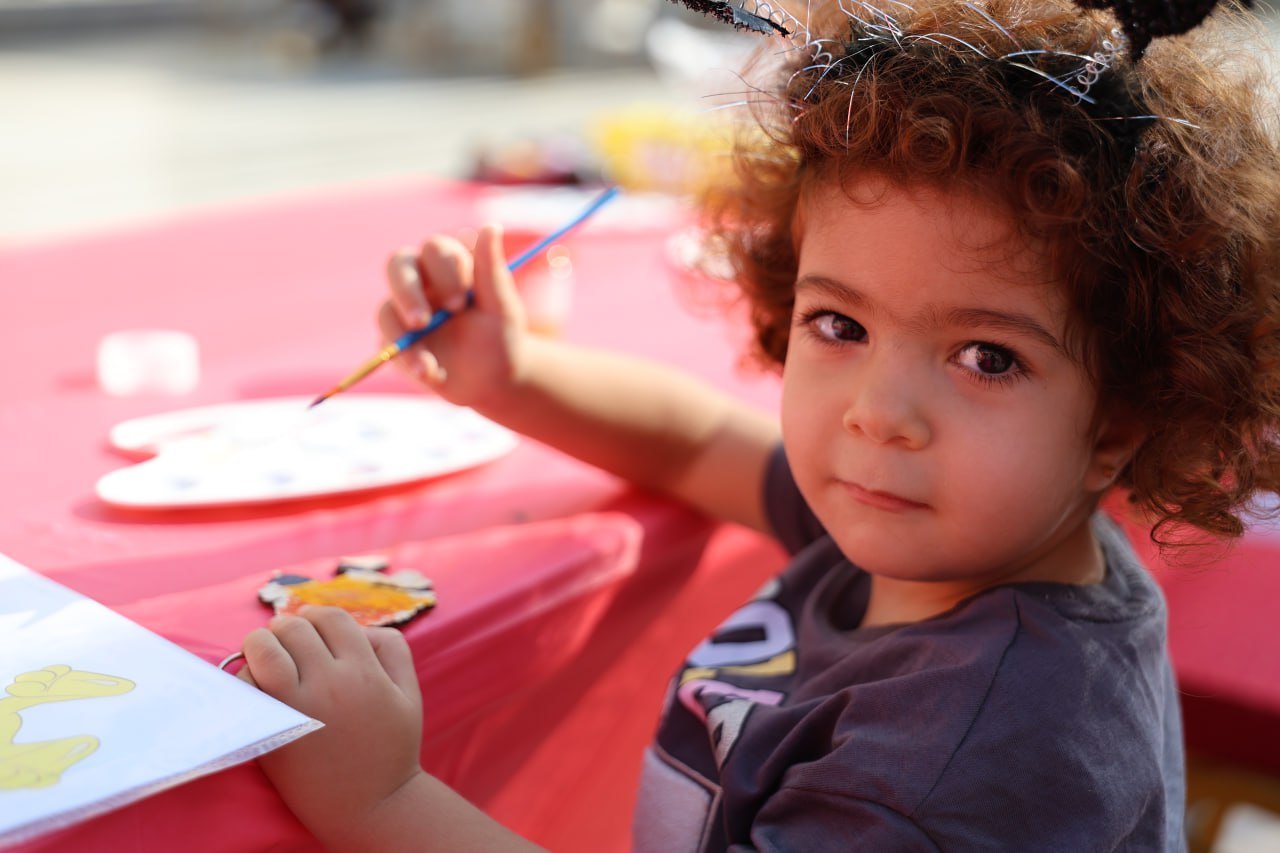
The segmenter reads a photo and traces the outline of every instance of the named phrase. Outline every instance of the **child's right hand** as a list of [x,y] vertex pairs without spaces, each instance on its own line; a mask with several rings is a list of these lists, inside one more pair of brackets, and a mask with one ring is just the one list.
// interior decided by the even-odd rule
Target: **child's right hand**
[[[474,255],[455,239],[439,236],[428,239],[420,249],[402,249],[389,259],[387,273],[391,297],[380,307],[379,325],[386,343],[425,324],[433,312],[444,307],[459,314],[396,360],[399,365],[446,400],[459,405],[481,408],[487,403],[497,402],[519,377],[520,344],[526,332],[526,318],[503,252],[501,232],[497,226],[487,226],[479,232]],[[467,291],[474,289],[474,307],[463,311]]]

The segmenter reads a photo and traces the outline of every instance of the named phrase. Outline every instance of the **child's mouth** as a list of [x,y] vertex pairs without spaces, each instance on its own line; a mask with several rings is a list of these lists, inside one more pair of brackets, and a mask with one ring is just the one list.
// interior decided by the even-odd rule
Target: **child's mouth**
[[875,508],[893,512],[927,509],[928,505],[887,492],[868,489],[855,483],[847,481],[839,481],[846,490],[856,501]]

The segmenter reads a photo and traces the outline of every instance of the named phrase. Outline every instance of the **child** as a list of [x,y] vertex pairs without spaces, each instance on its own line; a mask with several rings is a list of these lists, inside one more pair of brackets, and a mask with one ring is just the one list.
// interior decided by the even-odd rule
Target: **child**
[[[636,482],[779,537],[795,555],[789,567],[691,653],[673,684],[645,767],[634,826],[637,850],[1162,850],[1183,848],[1184,767],[1177,695],[1166,652],[1163,600],[1114,524],[1096,510],[1104,495],[1122,488],[1164,542],[1181,529],[1238,537],[1242,509],[1256,491],[1277,489],[1280,161],[1257,88],[1228,74],[1231,31],[1157,42],[1139,62],[1109,17],[1055,0],[937,0],[912,7],[892,1],[817,11],[758,112],[766,131],[742,143],[739,182],[719,197],[717,242],[737,266],[763,356],[783,366],[781,430],[768,418],[669,370],[528,335],[495,228],[482,230],[474,254],[442,237],[392,259],[381,330],[390,339],[475,288],[475,306],[402,361],[439,395]],[[420,694],[406,644],[394,631],[363,632],[341,612],[318,608],[246,637],[247,669],[261,688],[325,722],[326,728],[260,760],[292,810],[332,849],[515,849],[527,846],[419,768]]]

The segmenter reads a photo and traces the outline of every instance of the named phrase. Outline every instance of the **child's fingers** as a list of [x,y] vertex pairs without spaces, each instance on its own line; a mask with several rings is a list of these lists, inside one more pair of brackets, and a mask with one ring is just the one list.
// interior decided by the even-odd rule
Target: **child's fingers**
[[410,360],[410,372],[421,381],[433,387],[439,387],[445,380],[447,375],[444,367],[440,365],[434,353],[429,350],[419,347],[404,356]]
[[406,329],[416,329],[426,324],[430,317],[431,312],[417,260],[417,252],[410,248],[402,248],[390,257],[387,264],[387,277],[391,298],[391,303],[400,322]]
[[333,657],[342,660],[362,661],[372,663],[374,655],[371,643],[360,626],[348,612],[338,607],[316,606],[303,607],[299,615],[304,619],[311,623]]
[[268,694],[278,698],[289,695],[296,689],[299,683],[299,672],[293,659],[273,632],[263,628],[258,628],[249,633],[244,640],[245,665],[240,671],[241,675],[247,674],[247,679]]
[[370,628],[365,631],[379,662],[395,684],[409,696],[417,696],[420,690],[411,650],[402,633],[394,628]]
[[512,275],[508,269],[502,242],[502,231],[498,225],[488,225],[481,229],[477,239],[474,263],[475,297],[477,307],[484,311],[510,317],[520,316],[521,305]]
[[380,305],[377,315],[377,322],[383,341],[384,345],[396,340],[410,329],[400,315],[400,310],[393,299],[385,301]]
[[245,682],[251,686],[262,689],[253,677],[248,665],[246,664],[239,669],[235,674],[235,677]]
[[273,618],[269,624],[269,628],[284,649],[294,661],[301,682],[309,669],[332,663],[333,655],[311,622],[300,616],[282,615]]
[[[392,360],[397,368],[403,370],[417,380],[434,387],[439,385],[444,379],[444,371],[433,354],[420,343]],[[392,302],[388,300],[382,304],[378,313],[377,321],[384,346],[397,339],[408,330],[402,323]]]
[[441,236],[433,238],[424,243],[418,260],[420,269],[425,273],[424,285],[429,302],[434,306],[443,307],[455,312],[465,308],[466,293],[471,285],[473,273],[473,260],[470,252],[455,239]]

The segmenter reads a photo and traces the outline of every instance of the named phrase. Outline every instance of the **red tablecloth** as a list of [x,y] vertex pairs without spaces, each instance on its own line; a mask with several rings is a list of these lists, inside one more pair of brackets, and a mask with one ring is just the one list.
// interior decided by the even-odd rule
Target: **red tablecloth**
[[1232,548],[1161,557],[1149,539],[1136,530],[1131,537],[1160,582],[1169,604],[1169,643],[1179,686],[1188,748],[1203,755],[1280,776],[1280,602],[1280,538],[1273,530],[1258,529]]
[[[10,450],[0,460],[0,551],[120,612],[210,661],[219,660],[268,617],[254,591],[276,568],[323,573],[340,554],[383,552],[399,566],[417,566],[436,581],[441,604],[407,629],[426,694],[426,765],[509,826],[558,850],[624,849],[641,748],[652,732],[666,681],[684,653],[783,562],[774,545],[740,528],[717,525],[683,507],[641,492],[532,441],[491,465],[435,481],[378,492],[271,507],[175,512],[126,512],[103,505],[92,495],[95,480],[128,461],[106,448],[107,431],[120,420],[178,408],[250,398],[319,393],[369,355],[377,343],[372,316],[383,295],[382,267],[389,251],[433,233],[476,225],[477,187],[423,183],[352,190],[221,212],[147,228],[0,253],[7,332],[0,339],[0,436]],[[776,382],[737,370],[729,324],[683,310],[687,292],[664,249],[669,230],[626,232],[602,227],[580,231],[568,243],[578,282],[567,336],[688,366],[720,386],[769,405],[776,399]],[[313,844],[251,763],[211,776],[22,847],[26,850],[202,850],[307,849]],[[179,327],[200,339],[203,378],[197,392],[182,398],[107,398],[92,376],[96,343],[104,333],[127,327]],[[396,372],[385,369],[359,390],[415,392]]]
[[[737,527],[716,524],[530,441],[492,465],[435,481],[381,492],[281,506],[168,513],[116,511],[95,500],[93,483],[126,462],[106,447],[107,430],[120,420],[178,408],[250,398],[318,393],[370,354],[376,343],[372,315],[383,294],[382,265],[389,251],[431,233],[476,225],[477,188],[426,182],[343,191],[212,213],[162,225],[0,253],[5,332],[0,338],[0,440],[0,550],[214,662],[268,617],[253,592],[274,569],[325,570],[337,555],[380,551],[423,570],[439,584],[440,607],[407,629],[426,694],[425,764],[507,825],[556,850],[624,849],[640,753],[651,732],[667,679],[685,651],[784,562],[774,544]],[[1280,642],[1270,612],[1280,590],[1278,541],[1254,535],[1220,567],[1198,571],[1156,566],[1170,600],[1172,644],[1192,746],[1280,770]],[[737,368],[739,327],[690,309],[699,291],[665,256],[666,231],[589,229],[569,241],[577,280],[569,338],[666,360],[761,405],[776,406],[777,383]],[[25,846],[23,850],[287,850],[314,846],[252,763],[213,775]],[[203,377],[199,390],[184,398],[107,398],[92,377],[96,343],[107,332],[132,326],[186,329],[200,339]],[[413,391],[395,372],[385,369],[360,387],[369,391]]]

